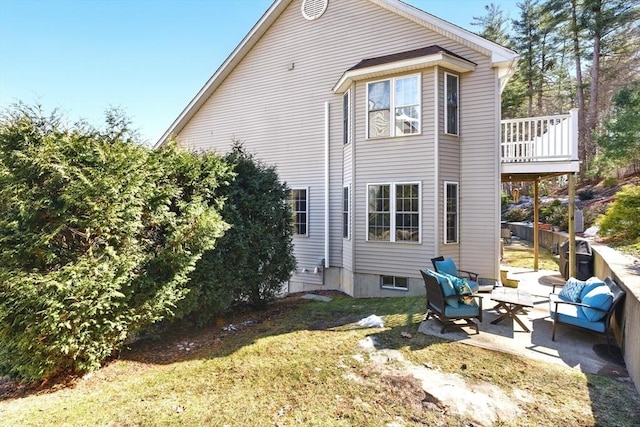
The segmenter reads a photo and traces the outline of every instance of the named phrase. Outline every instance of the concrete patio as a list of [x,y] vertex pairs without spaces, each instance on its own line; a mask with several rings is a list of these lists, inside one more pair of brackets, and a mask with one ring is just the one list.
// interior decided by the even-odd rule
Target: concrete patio
[[565,325],[558,325],[556,332],[556,341],[551,340],[552,320],[549,316],[548,297],[555,284],[563,285],[565,281],[558,272],[541,270],[536,272],[529,269],[508,268],[510,277],[520,280],[519,287],[533,296],[534,308],[518,316],[532,332],[525,332],[513,319],[506,319],[495,325],[489,323],[498,317],[498,313],[493,308],[495,304],[490,297],[490,293],[480,293],[483,297],[483,322],[479,325],[480,333],[476,335],[474,329],[468,327],[448,328],[444,334],[440,333],[441,324],[433,318],[423,322],[419,328],[419,332],[462,343],[502,352],[506,352],[543,361],[562,365],[579,370],[585,373],[593,373],[624,378],[629,376],[619,349],[614,346],[610,355],[605,336]]

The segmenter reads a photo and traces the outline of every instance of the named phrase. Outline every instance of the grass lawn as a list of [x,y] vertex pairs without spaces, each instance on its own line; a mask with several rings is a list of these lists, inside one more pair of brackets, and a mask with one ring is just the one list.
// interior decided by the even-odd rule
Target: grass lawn
[[[533,269],[534,264],[533,249],[533,244],[527,241],[514,239],[511,244],[505,244],[503,247],[504,252],[501,264],[507,266]],[[547,248],[539,247],[539,255],[538,259],[539,263],[538,268],[541,270],[545,270],[558,271],[559,267],[557,259]]]
[[[196,425],[227,426],[386,426],[434,425],[465,426],[477,424],[435,401],[422,387],[428,388],[409,373],[408,366],[451,374],[477,389],[493,387],[501,391],[504,402],[517,405],[518,410],[493,424],[503,426],[578,426],[601,425],[640,426],[640,404],[633,384],[598,375],[585,375],[576,370],[446,341],[416,332],[424,313],[424,299],[419,297],[376,299],[355,299],[335,294],[331,302],[312,301],[290,296],[260,312],[238,313],[226,319],[221,325],[204,329],[180,328],[155,340],[145,340],[123,351],[120,357],[94,373],[65,386],[48,386],[15,393],[15,387],[0,383],[0,425],[131,426]],[[367,337],[375,337],[379,346],[402,354],[403,360],[388,358],[382,352],[364,349],[359,343]],[[357,328],[356,321],[375,313],[385,319],[385,329]],[[226,331],[221,327],[231,323],[236,327]]]

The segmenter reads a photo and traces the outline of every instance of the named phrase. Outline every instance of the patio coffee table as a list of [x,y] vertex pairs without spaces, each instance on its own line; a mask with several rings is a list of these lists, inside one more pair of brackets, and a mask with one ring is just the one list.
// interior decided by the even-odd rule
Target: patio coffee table
[[507,318],[513,318],[526,332],[530,332],[527,326],[519,319],[517,315],[519,311],[526,307],[533,307],[533,300],[530,294],[518,288],[500,287],[496,287],[491,293],[491,299],[498,303],[495,309],[503,308],[507,311],[501,315],[490,323],[495,324]]

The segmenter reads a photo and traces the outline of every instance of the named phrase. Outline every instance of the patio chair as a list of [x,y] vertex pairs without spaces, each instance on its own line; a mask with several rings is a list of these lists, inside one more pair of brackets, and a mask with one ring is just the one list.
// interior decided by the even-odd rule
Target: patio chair
[[478,274],[470,271],[457,269],[454,259],[441,257],[432,258],[431,261],[436,272],[443,273],[466,279],[474,294],[478,292],[480,287],[478,281]]
[[482,322],[482,297],[473,294],[471,304],[466,304],[459,301],[460,297],[456,292],[454,287],[447,278],[443,276],[428,270],[420,270],[426,289],[426,302],[427,312],[425,320],[433,317],[439,320],[442,325],[440,333],[444,333],[445,329],[449,326],[461,326],[454,321],[463,320],[465,325],[471,326],[475,328],[477,334],[479,334],[478,324],[471,319],[478,319],[478,322]]
[[549,295],[549,305],[551,317],[553,319],[552,340],[555,341],[557,324],[565,324],[599,333],[606,336],[610,354],[612,345],[610,334],[611,320],[615,313],[617,308],[622,302],[626,294],[624,290],[614,282],[611,277],[606,277],[603,282],[595,276],[584,282],[571,277],[563,289],[557,294],[553,293]]

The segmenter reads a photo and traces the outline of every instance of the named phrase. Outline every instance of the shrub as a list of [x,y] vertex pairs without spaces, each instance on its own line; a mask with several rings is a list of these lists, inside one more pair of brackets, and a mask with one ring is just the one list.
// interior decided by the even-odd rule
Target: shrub
[[0,374],[28,380],[36,380],[64,373],[78,373],[95,369],[131,335],[157,321],[172,316],[175,306],[185,295],[188,275],[203,252],[211,248],[226,226],[218,212],[220,201],[215,189],[219,182],[227,179],[229,171],[221,159],[206,159],[178,150],[173,144],[156,152],[143,147],[127,128],[129,122],[116,113],[107,114],[108,128],[101,132],[81,123],[65,129],[56,113],[46,118],[39,109],[19,105],[5,112],[0,123],[0,257],[3,261],[0,267]]
[[505,218],[507,221],[514,222],[518,222],[525,221],[529,217],[529,213],[526,209],[520,208],[515,208],[510,210],[505,214]]
[[618,185],[618,180],[614,177],[608,177],[604,179],[602,183],[603,187],[608,188]]
[[562,204],[554,207],[546,214],[546,221],[550,224],[558,227],[562,230],[568,230],[568,207]]
[[622,240],[633,241],[640,239],[640,221],[637,220],[640,218],[640,186],[632,184],[623,186],[616,195],[616,199],[607,209],[606,213],[598,218],[598,223],[600,227],[599,234],[605,236],[609,236],[618,238]]
[[590,189],[585,189],[577,193],[579,200],[584,201],[593,199],[595,195],[593,189],[588,188]]
[[511,204],[512,203],[512,199],[508,194],[503,191],[502,193],[501,191],[501,209],[504,210],[508,208]]
[[596,224],[597,218],[601,215],[605,213],[606,209],[605,205],[600,205],[596,206],[589,206],[584,208],[583,211],[584,228],[585,230]]
[[227,200],[222,213],[223,219],[233,226],[217,243],[215,249],[205,253],[192,275],[193,279],[190,285],[192,292],[186,303],[195,307],[197,322],[203,323],[224,312],[234,303],[247,303],[257,306],[262,306],[275,299],[283,283],[288,280],[296,264],[293,254],[292,233],[292,214],[287,202],[289,192],[285,184],[281,183],[274,168],[266,166],[244,151],[241,143],[235,142],[233,149],[224,159],[235,168],[236,179],[220,190]]

